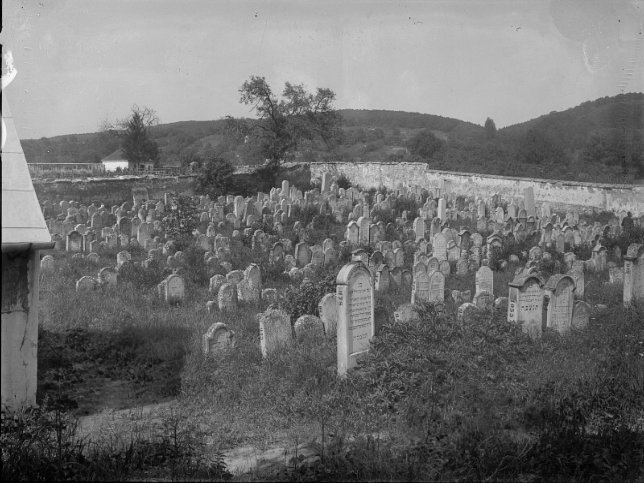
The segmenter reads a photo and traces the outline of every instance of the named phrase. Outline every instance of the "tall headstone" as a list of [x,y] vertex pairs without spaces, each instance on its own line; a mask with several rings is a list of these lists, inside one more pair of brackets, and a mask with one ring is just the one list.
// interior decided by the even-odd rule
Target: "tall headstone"
[[572,315],[574,300],[575,282],[571,276],[558,274],[551,276],[544,287],[546,295],[550,296],[547,311],[547,327],[551,328],[560,333],[566,333],[570,330],[572,322]]
[[631,244],[628,248],[624,260],[624,277],[623,300],[624,305],[630,305],[632,302],[644,300],[644,244]]
[[438,218],[440,218],[442,224],[446,221],[446,201],[443,197],[438,200],[438,206],[437,210],[438,210],[437,214]]
[[419,270],[421,271],[414,272],[413,287],[412,285],[411,304],[417,304],[430,301],[430,276],[423,270]]
[[542,282],[536,275],[528,275],[515,278],[509,285],[508,308],[508,321],[520,324],[523,332],[528,334],[531,338],[540,338],[542,333],[542,313],[544,293],[542,287]]
[[447,260],[447,241],[445,237],[442,233],[438,233],[434,238],[432,243],[433,247],[433,256],[440,261]]
[[494,293],[493,288],[493,273],[491,269],[486,266],[482,266],[476,273],[476,288],[475,293],[486,291],[492,294]]
[[524,204],[527,216],[536,216],[535,202],[534,197],[534,192],[533,187],[524,188]]
[[349,263],[340,270],[337,277],[336,297],[338,309],[337,366],[339,376],[344,375],[357,364],[357,358],[368,351],[370,340],[375,335],[374,310],[374,290],[372,278],[368,269],[361,263]]
[[445,277],[442,272],[438,271],[431,274],[430,279],[430,293],[429,298],[430,302],[444,302]]

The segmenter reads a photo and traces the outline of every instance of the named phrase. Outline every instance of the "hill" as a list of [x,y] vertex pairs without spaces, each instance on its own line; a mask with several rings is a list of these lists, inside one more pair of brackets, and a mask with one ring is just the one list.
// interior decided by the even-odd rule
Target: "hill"
[[[644,135],[644,93],[630,93],[586,102],[561,112],[552,112],[531,120],[494,131],[488,131],[482,126],[452,118],[435,115],[400,111],[343,109],[339,111],[343,119],[342,136],[331,151],[321,145],[303,144],[293,156],[294,161],[310,162],[332,160],[357,162],[378,161],[423,161],[436,169],[514,176],[533,177],[593,182],[638,183],[644,178],[644,157],[642,150]],[[232,135],[226,131],[226,119],[209,121],[184,121],[154,126],[152,136],[161,147],[161,164],[187,163],[215,155],[223,156],[234,164],[255,164],[262,161],[242,135]],[[105,133],[69,135],[22,141],[28,162],[98,162],[118,147],[118,140]]]

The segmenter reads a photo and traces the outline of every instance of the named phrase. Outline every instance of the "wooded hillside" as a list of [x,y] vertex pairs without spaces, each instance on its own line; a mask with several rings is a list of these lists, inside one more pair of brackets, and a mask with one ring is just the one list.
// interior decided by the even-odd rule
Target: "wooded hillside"
[[[322,145],[306,144],[299,146],[292,160],[305,162],[326,161],[424,161],[436,169],[504,175],[596,182],[639,183],[644,177],[644,93],[632,93],[590,101],[561,112],[552,112],[526,122],[496,130],[492,120],[480,125],[435,115],[399,111],[343,109],[339,111],[343,119],[342,133],[332,149]],[[226,119],[209,121],[185,121],[159,125],[152,128],[151,135],[161,149],[161,165],[187,164],[217,155],[225,158],[233,164],[257,164],[263,161],[252,144]],[[119,139],[103,133],[77,134],[21,141],[28,162],[98,162],[119,147]]]

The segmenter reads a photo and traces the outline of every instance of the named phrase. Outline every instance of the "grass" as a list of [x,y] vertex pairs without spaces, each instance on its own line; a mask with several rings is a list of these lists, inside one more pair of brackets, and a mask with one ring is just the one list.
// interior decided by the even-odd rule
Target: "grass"
[[[445,309],[439,312],[431,305],[419,307],[420,321],[395,325],[392,311],[411,297],[408,289],[394,289],[377,297],[376,311],[382,315],[369,353],[346,379],[337,379],[335,334],[316,340],[299,340],[264,360],[260,354],[257,316],[267,305],[242,305],[232,313],[207,314],[208,277],[203,268],[203,252],[186,250],[186,302],[171,308],[156,298],[156,285],[165,274],[160,270],[134,268],[123,272],[115,290],[76,293],[74,283],[83,275],[96,276],[100,267],[114,265],[115,251],[102,254],[98,266],[57,252],[55,272],[43,276],[41,287],[38,394],[43,409],[3,421],[3,479],[138,479],[166,475],[176,478],[229,479],[221,454],[245,444],[261,449],[277,446],[294,448],[303,443],[314,449],[317,459],[293,459],[270,471],[257,469],[250,477],[261,480],[558,480],[585,481],[589,479],[632,480],[642,477],[644,416],[639,399],[644,392],[644,307],[622,308],[620,287],[606,284],[606,274],[586,274],[586,300],[607,305],[606,311],[594,311],[589,328],[563,337],[547,329],[541,341],[530,340],[501,313],[488,311],[463,324],[455,324],[457,308],[451,303],[450,290],[474,290],[474,274],[447,277]],[[311,285],[291,288],[261,253],[250,249],[250,240],[243,239],[233,260],[233,269],[243,269],[253,260],[262,266],[264,287],[278,287],[279,305],[290,313],[292,323],[302,314],[315,313],[319,299],[333,289],[338,267],[316,271]],[[76,416],[99,413],[108,402],[110,408],[129,407],[170,400],[177,401],[153,415],[133,419],[90,442],[74,426]],[[215,322],[224,322],[235,332],[236,348],[203,357],[201,336]],[[322,217],[308,235],[321,240],[343,228]],[[494,271],[494,296],[505,296],[513,271]],[[127,389],[113,401],[106,400],[117,384]],[[145,258],[142,250],[131,250],[135,261]],[[298,240],[287,225],[285,236]],[[37,462],[26,469],[26,460]]]

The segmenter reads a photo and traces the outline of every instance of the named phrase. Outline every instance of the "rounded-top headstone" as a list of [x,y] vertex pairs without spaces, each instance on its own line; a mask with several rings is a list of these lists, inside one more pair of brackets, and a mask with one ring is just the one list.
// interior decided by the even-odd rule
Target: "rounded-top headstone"
[[324,327],[322,321],[318,317],[311,315],[303,315],[298,318],[294,325],[295,337],[300,340],[308,338],[319,338],[324,336]]

